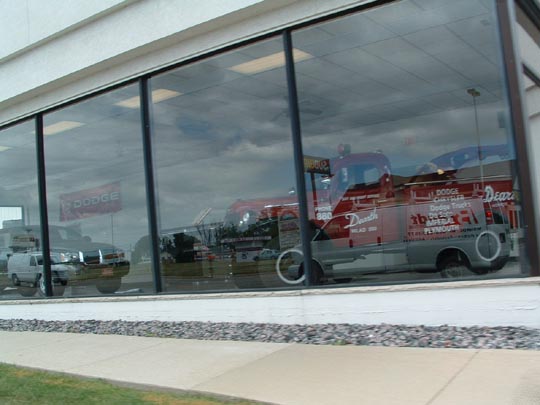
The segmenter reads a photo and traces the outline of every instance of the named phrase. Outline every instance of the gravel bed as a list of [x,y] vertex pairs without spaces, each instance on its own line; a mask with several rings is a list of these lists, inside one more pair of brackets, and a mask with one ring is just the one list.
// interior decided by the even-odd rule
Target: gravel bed
[[519,349],[540,350],[540,330],[518,327],[495,327],[413,326],[382,324],[378,325],[336,324],[294,325],[251,323],[170,322],[161,322],[99,321],[93,320],[77,321],[9,320],[0,320],[0,331],[25,331],[103,334],[208,340],[222,340],[333,345],[355,345],[450,348],[497,349]]

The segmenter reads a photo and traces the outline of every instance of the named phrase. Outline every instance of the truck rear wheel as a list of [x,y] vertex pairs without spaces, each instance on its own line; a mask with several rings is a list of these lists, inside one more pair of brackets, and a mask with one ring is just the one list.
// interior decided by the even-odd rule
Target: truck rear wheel
[[472,274],[470,270],[469,265],[466,259],[461,258],[459,254],[455,254],[442,259],[439,266],[441,277],[446,278],[462,278],[468,276]]
[[37,288],[35,287],[24,286],[20,286],[19,288],[18,286],[18,291],[22,296],[27,297],[31,297],[35,295]]

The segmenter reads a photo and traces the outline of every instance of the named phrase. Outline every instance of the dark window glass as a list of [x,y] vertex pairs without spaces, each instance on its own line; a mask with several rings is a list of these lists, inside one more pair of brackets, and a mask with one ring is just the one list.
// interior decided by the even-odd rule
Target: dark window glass
[[[243,48],[163,74],[151,80],[155,166],[158,187],[161,257],[164,291],[215,290],[249,288],[277,287],[300,283],[297,266],[293,275],[289,277],[289,265],[294,265],[286,250],[297,247],[300,241],[296,192],[283,54],[281,37]],[[283,254],[280,264],[283,282],[276,271],[276,259]]]
[[[0,132],[0,170],[2,174],[0,178],[0,298],[16,298],[34,296],[37,290],[29,284],[35,282],[36,273],[27,271],[30,260],[29,253],[41,251],[40,217],[38,193],[35,130],[35,125],[33,121],[29,121],[4,130]],[[33,229],[27,226],[34,223]]]
[[293,33],[293,46],[311,57],[295,59],[308,189],[310,220],[319,231],[311,244],[317,269],[329,283],[342,282],[374,283],[449,278],[477,278],[514,276],[520,273],[520,250],[523,225],[517,218],[520,211],[519,191],[514,171],[515,151],[509,125],[494,9],[490,2],[472,0],[465,2],[432,2],[402,1],[300,30]]
[[151,262],[148,256],[148,231],[146,198],[138,90],[134,84],[85,101],[44,116],[45,152],[50,243],[52,258],[56,265],[53,270],[65,269],[68,280],[65,295],[85,295],[152,292]]

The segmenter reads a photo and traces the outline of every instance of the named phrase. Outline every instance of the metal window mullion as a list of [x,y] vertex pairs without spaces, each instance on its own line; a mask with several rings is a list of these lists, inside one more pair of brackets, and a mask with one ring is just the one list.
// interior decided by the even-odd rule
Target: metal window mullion
[[540,6],[533,0],[516,0],[516,4],[522,9],[530,20],[536,27],[540,29]]
[[525,222],[525,246],[530,265],[530,276],[540,276],[538,240],[533,190],[529,154],[526,130],[527,120],[523,106],[524,95],[521,77],[522,72],[520,59],[517,53],[514,35],[514,23],[515,19],[512,0],[496,0],[496,8],[501,41],[507,95],[509,102],[511,120],[516,150],[516,167],[519,175],[518,180],[520,185],[521,199]]
[[159,245],[159,236],[157,218],[157,205],[153,165],[152,141],[151,139],[152,135],[150,117],[150,98],[148,78],[141,78],[139,82],[141,117],[143,148],[144,159],[145,181],[147,200],[148,225],[149,229],[150,243],[152,262],[152,271],[153,275],[154,293],[162,293],[160,250]]
[[307,286],[313,285],[312,259],[312,255],[309,218],[304,170],[303,148],[302,147],[300,118],[293,52],[292,40],[290,30],[285,30],[283,35],[288,93],[289,111],[292,134],[293,148],[298,202],[299,206],[300,225],[302,249],[304,256],[303,262]]
[[43,264],[43,275],[45,279],[45,288],[46,296],[49,297],[53,295],[52,286],[50,251],[49,238],[49,226],[47,206],[46,184],[45,161],[43,127],[43,116],[40,112],[35,119],[35,134],[36,140],[37,162],[38,188],[39,199],[41,242],[41,248]]

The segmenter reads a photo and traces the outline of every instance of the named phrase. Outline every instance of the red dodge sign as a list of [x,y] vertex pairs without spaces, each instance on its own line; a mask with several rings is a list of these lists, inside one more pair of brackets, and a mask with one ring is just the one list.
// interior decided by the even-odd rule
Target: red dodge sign
[[115,182],[91,189],[84,190],[72,193],[60,195],[60,221],[67,221],[85,218],[98,215],[117,212],[122,209],[120,186],[120,182]]

